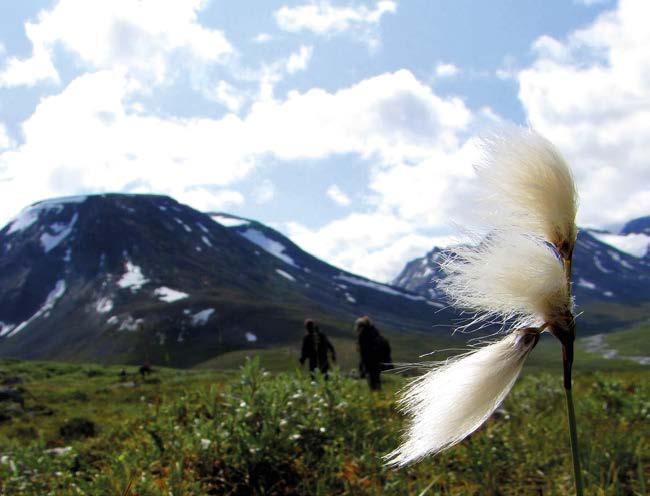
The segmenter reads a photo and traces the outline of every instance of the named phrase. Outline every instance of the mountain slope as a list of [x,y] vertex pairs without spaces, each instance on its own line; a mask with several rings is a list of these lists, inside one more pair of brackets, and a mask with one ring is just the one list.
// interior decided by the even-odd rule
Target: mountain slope
[[[611,234],[603,231],[580,230],[573,258],[573,270],[574,292],[578,309],[583,313],[579,316],[581,332],[606,332],[616,327],[641,320],[650,316],[650,259],[642,256],[647,250],[644,234],[633,231],[620,235]],[[424,256],[409,262],[392,283],[395,285],[420,294],[438,298],[435,282],[443,276],[439,266],[443,250],[435,248]]]
[[358,315],[371,314],[385,330],[431,332],[434,323],[446,323],[450,316],[439,312],[441,306],[425,297],[344,272],[309,255],[280,234],[260,224],[223,215],[212,218],[164,196],[112,194],[51,200],[30,206],[0,231],[0,356],[100,361],[108,363],[149,361],[187,367],[228,351],[249,347],[269,347],[298,343],[302,334],[302,321],[307,315],[317,319],[328,333],[352,338],[351,324]]

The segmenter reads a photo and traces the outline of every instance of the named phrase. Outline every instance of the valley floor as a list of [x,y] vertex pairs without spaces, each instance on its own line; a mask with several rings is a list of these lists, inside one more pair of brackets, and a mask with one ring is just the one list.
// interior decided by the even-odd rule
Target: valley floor
[[[571,494],[572,480],[560,375],[533,367],[521,379],[500,410],[476,434],[445,453],[403,470],[385,468],[381,457],[397,446],[404,422],[395,406],[395,391],[405,383],[398,375],[387,376],[384,391],[372,395],[361,380],[335,374],[329,381],[311,382],[309,376],[298,371],[273,373],[264,371],[255,359],[242,369],[229,371],[160,369],[143,379],[133,367],[122,377],[121,368],[0,360],[0,382],[21,397],[0,403],[0,495],[200,495],[295,494],[324,495],[386,495]],[[650,478],[650,370],[640,367],[633,370],[600,372],[576,371],[575,394],[585,481],[588,495],[646,495]]]

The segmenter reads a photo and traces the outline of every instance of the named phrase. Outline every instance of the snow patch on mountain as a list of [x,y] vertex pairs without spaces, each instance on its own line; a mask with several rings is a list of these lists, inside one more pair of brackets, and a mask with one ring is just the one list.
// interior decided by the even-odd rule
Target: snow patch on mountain
[[78,218],[78,214],[76,212],[68,224],[60,223],[52,224],[49,228],[52,233],[43,233],[40,238],[41,244],[46,253],[50,251],[60,244],[66,237],[70,235],[75,224]]
[[423,296],[419,296],[408,294],[387,286],[375,282],[341,274],[334,277],[336,279],[345,281],[349,283],[370,288],[376,290],[389,294],[417,301],[429,301]]
[[589,281],[582,278],[580,278],[577,283],[579,286],[584,287],[588,289],[594,290],[596,289],[596,285],[593,283]]
[[144,319],[140,318],[136,319],[129,315],[120,323],[118,330],[121,331],[125,331],[134,332],[139,330],[144,323]]
[[40,209],[33,207],[27,207],[21,211],[18,215],[11,223],[7,232],[7,234],[11,234],[17,232],[19,232],[28,228],[38,220]]
[[189,294],[163,286],[155,289],[154,294],[162,301],[169,303],[183,299],[188,297]]
[[23,209],[9,224],[7,235],[25,230],[38,221],[40,213],[45,210],[56,208],[59,210],[63,210],[63,205],[67,203],[81,203],[88,198],[85,196],[73,196],[69,197],[66,197],[43,201],[29,206]]
[[206,236],[201,236],[201,238],[204,244],[205,244],[209,247],[211,247],[213,246],[209,240]]
[[192,232],[192,229],[180,219],[176,217],[174,217],[174,220],[180,225],[188,232]]
[[12,330],[7,333],[7,337],[13,336],[20,332],[32,322],[42,316],[48,318],[50,310],[54,307],[56,303],[64,294],[66,290],[66,284],[64,280],[60,280],[56,282],[54,289],[50,291],[44,303],[35,314],[32,315],[28,320],[21,323]]
[[137,292],[145,284],[150,281],[143,274],[141,268],[130,261],[127,261],[125,265],[126,272],[125,272],[117,283],[122,288],[130,288],[133,293]]
[[626,261],[622,259],[618,252],[617,252],[613,250],[608,250],[608,253],[613,260],[618,263],[622,266],[628,269],[633,270],[635,268]]
[[210,217],[215,221],[223,226],[228,227],[236,227],[250,224],[250,221],[216,214],[210,214]]
[[296,280],[292,275],[286,272],[281,269],[276,269],[276,273],[283,277],[292,282],[295,282]]
[[632,233],[625,235],[620,235],[605,233],[592,232],[589,233],[602,242],[607,244],[619,250],[640,259],[645,256],[650,246],[650,235],[638,233]]
[[285,253],[286,248],[283,244],[271,239],[259,230],[253,228],[249,228],[243,232],[239,232],[239,234],[277,258],[292,266],[297,267],[296,264],[290,256]]
[[353,304],[354,304],[357,302],[355,298],[353,296],[346,292],[345,295],[347,301]]
[[106,313],[110,312],[113,308],[113,302],[110,298],[104,297],[103,297],[98,300],[97,301],[95,307],[97,312],[100,313]]
[[613,272],[604,267],[604,266],[597,255],[593,257],[594,265],[598,270],[606,274],[609,274]]
[[8,324],[1,321],[0,322],[0,337],[2,337],[10,332],[16,326],[13,324]]
[[209,308],[200,311],[192,315],[191,322],[193,326],[201,326],[206,324],[212,315],[215,311],[215,308]]

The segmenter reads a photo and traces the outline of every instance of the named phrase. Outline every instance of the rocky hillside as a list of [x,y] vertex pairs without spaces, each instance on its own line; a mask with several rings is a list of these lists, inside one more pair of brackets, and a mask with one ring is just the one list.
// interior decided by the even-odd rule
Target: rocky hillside
[[443,305],[420,294],[375,282],[338,269],[306,253],[282,235],[260,223],[223,214],[204,214],[164,196],[114,194],[49,200],[32,205],[0,231],[0,356],[94,361],[116,363],[149,361],[187,367],[228,351],[250,347],[272,347],[300,342],[303,319],[308,316],[317,319],[325,330],[333,335],[352,337],[352,322],[358,315],[371,314],[384,330],[398,332],[433,332],[433,324],[448,323],[451,315],[439,311]]

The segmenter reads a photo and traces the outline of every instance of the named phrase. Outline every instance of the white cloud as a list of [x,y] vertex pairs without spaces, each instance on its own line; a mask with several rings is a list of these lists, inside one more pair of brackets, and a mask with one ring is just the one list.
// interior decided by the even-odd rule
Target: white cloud
[[245,203],[245,198],[240,192],[233,190],[196,187],[181,190],[175,197],[179,202],[187,204],[200,211],[205,212],[227,211],[235,207],[239,207]]
[[41,33],[37,29],[34,24],[26,23],[25,28],[26,34],[33,46],[32,54],[29,58],[22,60],[16,57],[9,57],[4,66],[0,71],[0,87],[11,87],[23,85],[31,86],[41,81],[59,84],[59,74],[52,62],[49,49],[44,46]]
[[650,35],[645,19],[650,18],[650,4],[642,0],[622,0],[616,9],[603,13],[587,28],[573,32],[566,40],[556,40],[547,36],[538,39],[534,46],[537,57],[532,65],[519,73],[520,98],[532,125],[559,146],[573,166],[581,196],[579,220],[583,224],[601,226],[616,223],[647,214],[650,210],[650,150],[647,145],[650,140],[650,62],[648,55]]
[[333,184],[335,185],[330,185],[326,192],[327,196],[340,206],[346,206],[350,205],[351,201],[349,197],[338,187],[340,186]]
[[168,193],[180,198],[190,189],[197,198],[196,186],[225,186],[247,175],[254,164],[242,131],[242,122],[232,114],[220,120],[166,118],[129,111],[128,94],[128,80],[122,72],[100,71],[79,76],[59,94],[42,99],[32,115],[23,124],[24,143],[0,154],[0,167],[11,180],[0,184],[4,200],[0,208],[0,218],[5,218],[30,202],[49,197],[81,192],[123,191]]
[[7,86],[32,85],[40,81],[58,82],[58,75],[53,63],[53,51],[55,46],[60,46],[76,55],[86,64],[95,69],[122,69],[147,80],[160,83],[166,79],[179,63],[194,63],[203,64],[223,62],[234,50],[221,31],[205,28],[198,23],[197,13],[205,4],[200,0],[179,0],[160,2],[153,0],[142,0],[137,2],[122,0],[107,2],[99,0],[60,0],[50,11],[41,11],[36,22],[25,24],[26,33],[32,44],[32,55],[25,59],[11,58],[0,76],[0,84]]
[[392,0],[384,0],[376,2],[372,8],[364,5],[333,6],[329,0],[320,1],[293,7],[284,6],[274,13],[278,26],[283,30],[296,33],[303,31],[309,31],[318,35],[331,35],[352,32],[373,47],[378,43],[376,29],[385,13],[396,13],[397,3]]
[[0,122],[0,150],[6,149],[11,147],[12,145],[13,147],[13,141],[12,141],[4,124]]
[[273,38],[270,34],[266,33],[260,33],[254,37],[253,40],[256,43],[258,43],[262,44],[270,42]]
[[435,75],[440,78],[448,77],[452,77],[456,75],[460,72],[459,68],[453,64],[449,63],[438,63],[435,69]]
[[264,204],[270,202],[275,196],[275,188],[273,184],[270,180],[265,180],[255,187],[253,191],[253,195],[254,199],[257,204]]
[[256,146],[273,152],[278,158],[288,160],[325,157],[333,154],[356,153],[365,158],[376,157],[382,163],[421,160],[437,148],[453,148],[457,146],[459,133],[468,128],[472,121],[472,114],[459,98],[442,98],[436,95],[430,87],[418,81],[409,71],[402,70],[394,73],[388,73],[361,81],[353,86],[331,93],[316,88],[303,93],[291,91],[283,101],[274,100],[254,103],[245,123],[254,137]]
[[224,105],[230,112],[238,113],[247,100],[248,96],[246,93],[240,90],[224,80],[220,80],[212,91],[206,91],[204,92],[207,97]]
[[286,67],[287,73],[292,74],[299,71],[305,70],[307,67],[311,58],[313,51],[313,47],[304,45],[300,47],[299,51],[290,55],[287,61]]
[[354,213],[346,217],[332,222],[321,228],[312,230],[296,223],[289,223],[287,227],[290,238],[303,248],[339,267],[384,282],[390,281],[403,268],[405,261],[421,256],[436,245],[447,245],[449,238],[423,235],[417,232],[417,226],[396,216],[382,213],[370,213],[366,214]]
[[581,5],[583,5],[589,7],[596,5],[608,3],[612,0],[574,0],[574,3]]

